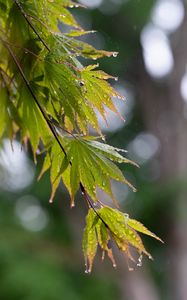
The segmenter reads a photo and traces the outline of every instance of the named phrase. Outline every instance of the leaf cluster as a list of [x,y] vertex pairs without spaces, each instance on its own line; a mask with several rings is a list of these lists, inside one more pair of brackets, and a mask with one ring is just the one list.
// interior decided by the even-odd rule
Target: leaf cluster
[[[108,207],[104,207],[97,194],[97,188],[101,189],[110,196],[116,206],[117,202],[111,188],[111,180],[116,180],[126,184],[135,191],[134,187],[127,180],[118,165],[122,163],[136,165],[121,154],[125,150],[118,149],[98,140],[99,138],[104,139],[98,121],[99,114],[107,124],[106,108],[123,118],[117,110],[113,102],[113,96],[123,102],[123,98],[108,81],[116,78],[98,69],[99,64],[82,65],[80,58],[96,60],[103,57],[117,56],[117,52],[109,52],[97,49],[80,39],[82,35],[93,33],[85,31],[78,23],[71,12],[72,8],[81,6],[79,4],[69,0],[42,0],[38,1],[30,0],[0,0],[0,99],[1,103],[0,138],[9,137],[11,140],[18,137],[23,145],[30,143],[36,161],[37,157],[36,153],[45,153],[43,165],[39,178],[49,169],[52,189],[50,200],[51,203],[62,180],[70,195],[72,208],[75,204],[74,198],[80,188],[89,208],[83,242],[84,252],[89,261],[89,269],[90,271],[98,243],[114,262],[112,252],[108,247],[108,242],[112,237],[119,248],[131,259],[129,245],[134,246],[141,253],[148,254],[135,230],[143,231],[148,235],[148,230],[139,223],[133,220],[119,221],[123,214],[118,211]],[[94,202],[99,205],[100,209],[93,209]],[[90,133],[91,127],[95,132],[94,137]]]
[[[130,219],[128,215],[121,212],[120,211],[107,206],[97,209],[90,209],[87,216],[86,221],[86,226],[84,232],[82,245],[85,258],[86,272],[90,273],[92,269],[93,262],[96,255],[98,244],[103,252],[102,259],[103,260],[105,256],[105,252],[107,253],[114,267],[116,267],[116,263],[113,254],[111,246],[112,241],[114,241],[121,252],[125,254],[127,258],[138,266],[142,266],[142,254],[145,254],[149,259],[153,259],[152,258],[151,254],[147,252],[139,235],[138,232],[145,234],[154,238],[162,242],[162,240],[153,233],[147,229],[144,225],[134,219]],[[132,252],[132,247],[136,249],[139,255],[138,259],[133,257]],[[130,270],[133,270],[133,268],[128,265]]]

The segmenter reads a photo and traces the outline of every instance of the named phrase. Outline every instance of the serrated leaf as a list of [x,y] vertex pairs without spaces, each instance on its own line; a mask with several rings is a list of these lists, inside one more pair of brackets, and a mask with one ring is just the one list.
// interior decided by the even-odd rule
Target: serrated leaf
[[83,251],[85,259],[86,268],[86,272],[90,273],[92,269],[93,262],[97,251],[97,243],[98,245],[95,227],[94,225],[98,222],[97,221],[98,218],[93,209],[89,209],[86,219],[86,226],[84,230],[83,238],[82,243]]
[[45,64],[45,76],[48,83],[50,87],[50,90],[55,100],[58,97],[64,112],[64,115],[68,117],[69,123],[70,121],[75,129],[78,124],[78,126],[82,132],[87,133],[88,124],[90,124],[101,134],[95,111],[93,107],[87,103],[82,94],[81,88],[78,84],[78,81],[74,73],[64,64],[59,64],[53,61],[53,56],[51,54],[46,57]]
[[150,231],[141,223],[140,222],[133,219],[130,219],[128,218],[127,222],[130,227],[137,231],[150,236],[158,240],[163,243],[164,243],[160,238]]
[[73,145],[73,146],[69,152],[68,151],[68,155],[72,155],[70,157],[71,164],[70,179],[71,187],[71,191],[72,199],[74,199],[75,195],[79,188],[80,182],[79,165],[79,157],[80,153],[78,151],[76,154],[76,159],[72,158],[75,156],[74,154],[77,150],[75,145]]
[[101,217],[108,226],[110,231],[120,250],[124,251],[131,260],[133,260],[133,256],[132,258],[130,251],[129,246],[130,245],[134,247],[138,250],[139,254],[143,253],[149,257],[151,259],[152,259],[151,255],[146,250],[140,237],[136,231],[139,231],[146,234],[151,236],[159,240],[159,241],[163,241],[162,240],[152,233],[139,222],[128,217],[127,217],[121,212],[115,209],[109,207],[105,207],[100,209],[99,213]]
[[55,195],[57,189],[61,181],[61,174],[60,172],[61,166],[64,160],[64,154],[62,150],[59,146],[57,142],[54,142],[53,146],[51,150],[51,161],[50,178],[51,182],[52,190],[50,198],[50,202],[52,202]]
[[99,141],[91,141],[86,143],[90,144],[93,147],[97,149],[97,151],[103,154],[107,157],[113,161],[115,161],[119,163],[126,163],[131,164],[138,167],[138,165],[134,162],[119,154],[120,150],[122,152],[126,152],[122,149],[117,148],[106,144],[98,142]]
[[[111,157],[109,156],[107,151],[100,151],[97,147],[93,147],[91,143],[75,136],[75,139],[65,137],[63,138],[64,146],[70,166],[70,169],[73,168],[73,171],[71,171],[72,177],[72,182],[70,179],[70,183],[72,187],[73,196],[78,188],[78,178],[82,184],[91,198],[95,201],[97,201],[96,190],[96,186],[100,187],[104,191],[116,202],[112,192],[110,183],[110,179],[114,179],[125,183],[134,188],[126,179],[120,169],[111,161],[110,162]],[[77,178],[73,178],[73,172],[77,173]]]
[[42,168],[38,177],[38,180],[42,179],[41,178],[44,174],[50,167],[51,165],[51,161],[49,153],[47,153],[44,160]]
[[117,110],[115,106],[111,97],[115,97],[123,99],[123,97],[113,89],[111,85],[105,80],[113,77],[103,72],[93,70],[88,67],[87,67],[81,70],[81,77],[84,83],[85,97],[89,103],[92,103],[98,110],[104,119],[106,119],[104,106],[105,106],[115,113],[118,114],[123,120],[123,118]]
[[137,234],[135,230],[129,227],[125,222],[121,222],[120,212],[116,210],[109,207],[105,207],[100,209],[100,214],[103,219],[107,224],[108,225],[112,235],[117,244],[120,249],[120,250],[125,251],[127,255],[129,250],[127,246],[130,245],[135,246],[133,247],[137,248],[140,253],[142,252],[148,256],[150,256],[150,255],[146,250],[139,235]]
[[40,138],[41,138],[44,143],[47,143],[51,134],[51,133],[42,115],[31,96],[26,87],[25,87],[21,90],[19,102],[21,103],[19,108],[20,116],[22,120],[22,136],[23,138],[28,135],[30,138],[31,145],[33,148],[33,153],[35,153],[38,147],[39,142]]
[[92,30],[91,31],[79,30],[72,30],[67,34],[65,35],[72,37],[77,37],[88,34],[96,32]]
[[0,139],[5,131],[7,131],[8,134],[11,139],[12,139],[13,131],[13,126],[12,121],[9,114],[8,109],[10,110],[10,101],[8,98],[8,94],[6,89],[5,88],[1,88],[0,91],[0,95],[1,109],[0,126]]

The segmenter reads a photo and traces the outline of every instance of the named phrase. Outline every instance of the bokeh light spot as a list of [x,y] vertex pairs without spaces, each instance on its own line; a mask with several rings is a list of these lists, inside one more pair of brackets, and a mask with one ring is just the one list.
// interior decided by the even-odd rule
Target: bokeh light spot
[[170,44],[168,39],[165,33],[156,27],[150,24],[146,26],[145,26],[141,34],[141,42],[143,49],[143,55],[145,63],[146,68],[149,74],[154,77],[159,78],[161,78],[167,76],[172,71],[174,64],[173,56],[171,50]]
[[28,158],[25,152],[21,147],[20,143],[16,141],[12,141],[12,147],[9,140],[5,139],[2,143],[2,147],[0,149],[0,188],[6,190],[11,191],[15,191],[20,190],[25,188],[32,183],[34,176],[34,169],[33,164]]
[[156,4],[152,14],[152,19],[155,25],[159,26],[162,29],[170,33],[175,31],[181,24],[183,20],[184,16],[184,7],[182,1],[178,0],[158,0]]
[[41,206],[39,202],[35,197],[28,195],[22,197],[18,199],[15,208],[15,213],[23,227],[28,230],[37,232],[42,230],[47,226],[48,222],[48,217],[47,213]]

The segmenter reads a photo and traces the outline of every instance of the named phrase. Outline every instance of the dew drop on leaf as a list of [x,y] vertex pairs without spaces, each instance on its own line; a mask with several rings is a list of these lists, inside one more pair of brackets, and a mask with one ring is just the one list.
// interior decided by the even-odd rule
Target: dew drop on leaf
[[140,257],[139,256],[137,266],[140,267],[142,266],[142,262],[143,256],[141,254]]
[[117,57],[118,53],[119,52],[113,52],[112,56],[115,57]]

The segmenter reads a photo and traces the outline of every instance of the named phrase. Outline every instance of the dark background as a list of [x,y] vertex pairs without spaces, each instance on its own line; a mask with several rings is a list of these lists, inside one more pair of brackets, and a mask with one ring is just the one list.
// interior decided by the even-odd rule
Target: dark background
[[62,185],[58,192],[53,205],[48,204],[50,189],[48,173],[39,183],[37,177],[43,158],[38,159],[39,165],[36,169],[31,160],[21,149],[18,143],[14,143],[14,155],[5,139],[0,153],[0,300],[58,300],[62,299],[73,300],[85,299],[154,300],[187,300],[187,203],[186,199],[187,191],[187,77],[186,73],[187,57],[187,3],[177,0],[90,0],[79,1],[88,5],[89,10],[75,9],[74,14],[86,30],[94,29],[99,32],[88,36],[84,39],[98,48],[119,52],[119,57],[99,60],[100,68],[120,79],[112,84],[127,98],[126,103],[117,100],[117,106],[126,119],[125,124],[109,112],[108,116],[109,128],[105,127],[101,120],[101,125],[107,137],[107,142],[115,146],[127,149],[129,158],[134,159],[142,168],[127,167],[124,171],[126,175],[137,188],[138,192],[134,193],[126,187],[113,183],[114,192],[119,200],[122,210],[142,222],[165,241],[164,245],[148,237],[144,239],[145,245],[154,258],[153,262],[144,258],[142,267],[129,273],[125,258],[116,250],[118,269],[114,270],[107,259],[101,264],[101,252],[97,256],[92,274],[88,276],[84,271],[84,261],[81,249],[81,238],[84,226],[86,210],[82,197],[78,194],[75,209],[70,210],[68,196]]

